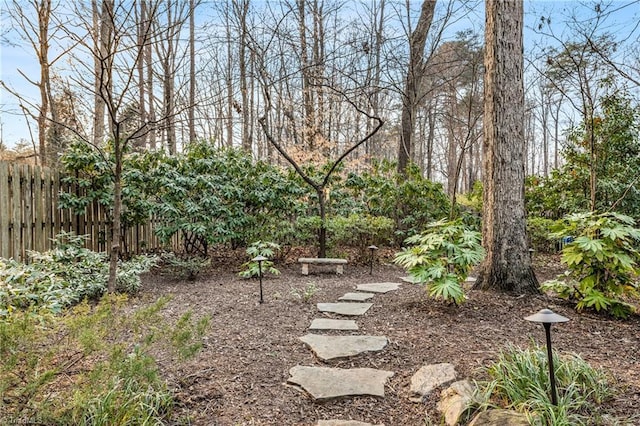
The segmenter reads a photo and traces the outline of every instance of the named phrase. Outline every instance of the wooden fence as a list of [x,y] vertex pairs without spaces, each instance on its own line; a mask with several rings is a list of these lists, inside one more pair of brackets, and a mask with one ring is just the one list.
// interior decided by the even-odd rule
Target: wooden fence
[[[27,260],[27,251],[46,251],[52,247],[52,239],[59,233],[64,231],[87,236],[85,246],[93,251],[106,252],[110,246],[110,239],[106,209],[97,203],[88,206],[85,210],[85,214],[76,214],[69,209],[58,208],[59,193],[66,192],[81,195],[80,188],[61,182],[61,173],[48,168],[0,161],[0,257],[11,258],[21,261]],[[128,229],[123,237],[123,250],[130,254],[137,254],[150,250],[158,249],[163,246],[153,231],[153,220]]]

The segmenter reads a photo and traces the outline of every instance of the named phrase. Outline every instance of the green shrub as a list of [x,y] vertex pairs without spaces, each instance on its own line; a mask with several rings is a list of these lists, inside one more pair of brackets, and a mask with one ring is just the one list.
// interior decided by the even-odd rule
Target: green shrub
[[553,220],[541,217],[529,217],[527,220],[527,233],[530,239],[530,247],[539,252],[546,253],[552,253],[556,251],[558,240],[551,235],[555,221]]
[[[396,164],[386,161],[373,162],[371,170],[360,175],[353,173],[349,174],[344,185],[349,197],[343,197],[351,200],[346,209],[337,212],[346,216],[355,211],[378,217],[385,217],[391,219],[395,225],[395,242],[399,244],[407,237],[418,233],[430,222],[448,217],[450,206],[450,200],[444,192],[441,184],[432,182],[422,176],[421,172],[415,164],[409,165],[404,175],[397,173]],[[360,211],[352,206],[357,199]]]
[[176,234],[181,236],[185,253],[190,255],[197,254],[207,257],[209,245],[224,244],[239,247],[249,242],[278,234],[280,225],[286,220],[293,221],[299,209],[299,198],[304,192],[299,184],[288,175],[268,163],[253,160],[251,155],[241,150],[219,149],[209,142],[192,143],[182,154],[170,156],[162,154],[147,154],[144,160],[138,163],[142,174],[149,176],[144,185],[144,190],[160,223],[155,229],[161,240],[168,243]]
[[523,350],[511,346],[500,353],[498,360],[484,369],[491,381],[479,384],[483,395],[482,400],[491,401],[503,408],[513,409],[527,414],[533,425],[583,425],[592,424],[593,416],[597,414],[600,405],[614,394],[606,374],[593,368],[576,354],[568,354],[560,356],[554,351],[553,357],[555,378],[557,387],[558,405],[552,405],[550,393],[548,362],[546,350],[537,346]]
[[210,265],[211,259],[193,255],[177,256],[173,253],[163,253],[161,257],[164,264],[171,274],[180,279],[195,280],[200,273]]
[[542,289],[555,291],[558,296],[575,302],[578,310],[589,308],[610,313],[619,318],[624,318],[636,310],[628,301],[639,297],[638,268],[640,253],[637,249],[640,238],[640,230],[634,227],[633,218],[613,213],[582,213],[568,216],[554,227],[553,237],[559,239],[565,236],[572,236],[574,240],[563,247],[562,261],[569,269],[568,273],[554,280],[543,283]]
[[[15,309],[25,309],[31,306],[43,307],[53,312],[57,312],[86,298],[95,299],[99,297],[106,291],[108,276],[108,262],[105,254],[93,252],[83,247],[84,237],[63,233],[56,237],[53,249],[44,253],[29,252],[29,262],[25,264],[10,260],[0,258],[0,317],[5,316]],[[157,262],[155,257],[140,256],[119,264],[117,275],[117,291],[135,293],[140,287],[140,275],[150,269]]]
[[[242,265],[242,269],[239,275],[244,278],[259,277],[261,268],[263,277],[265,273],[270,273],[274,275],[279,275],[280,271],[274,267],[273,261],[269,260],[262,261],[260,266],[257,261],[250,260]],[[258,256],[263,256],[271,260],[279,249],[280,251],[280,247],[277,243],[258,241],[250,245],[246,250],[249,257],[252,259]]]
[[358,249],[359,259],[362,260],[369,258],[367,247],[373,244],[378,245],[389,245],[393,240],[394,221],[388,217],[373,216],[366,214],[352,214],[348,216],[339,216],[330,218],[327,224],[328,232],[330,240],[332,246],[353,247]]
[[414,282],[425,284],[430,296],[459,304],[466,299],[462,285],[472,267],[481,261],[484,255],[484,250],[480,244],[481,238],[479,233],[468,228],[459,220],[449,222],[442,220],[430,224],[424,232],[407,239],[406,243],[411,246],[396,255],[394,261],[406,269]]
[[[76,142],[66,149],[60,160],[65,172],[62,181],[78,189],[71,192],[61,191],[59,203],[61,208],[69,208],[79,215],[84,215],[93,202],[103,207],[103,211],[106,212],[108,225],[112,223],[114,176],[113,178],[114,162],[113,143],[109,142],[103,147],[101,151],[84,142]],[[147,223],[151,213],[151,206],[148,198],[142,190],[142,184],[148,177],[143,174],[137,166],[140,162],[137,154],[128,154],[124,156],[122,179],[122,202],[121,231],[123,235],[132,225]],[[121,249],[126,256],[127,247],[123,246]]]

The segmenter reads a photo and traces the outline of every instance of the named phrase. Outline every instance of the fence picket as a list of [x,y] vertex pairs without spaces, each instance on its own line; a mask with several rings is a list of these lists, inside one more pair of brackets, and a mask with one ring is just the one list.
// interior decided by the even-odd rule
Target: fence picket
[[[0,160],[0,257],[26,261],[26,250],[45,251],[51,248],[51,239],[64,230],[88,235],[86,247],[96,251],[109,251],[111,243],[107,213],[106,209],[97,203],[93,203],[86,207],[85,215],[77,215],[69,209],[60,209],[58,205],[60,192],[84,191],[62,181],[62,176],[58,171],[46,167],[12,164]],[[155,220],[150,217],[149,222],[127,230],[124,234],[125,240],[122,249],[127,247],[131,255],[159,249],[163,246],[154,233]],[[173,247],[177,246],[177,239],[172,239]]]
[[22,208],[21,185],[20,166],[16,164],[11,168],[11,193],[12,199],[11,208],[12,218],[11,222],[12,235],[11,235],[13,248],[10,256],[17,260],[20,259],[24,259],[22,251],[23,246],[22,237]]
[[0,162],[0,257],[8,257],[11,239],[10,238],[10,223],[11,219],[10,214],[9,181],[9,164],[5,162]]

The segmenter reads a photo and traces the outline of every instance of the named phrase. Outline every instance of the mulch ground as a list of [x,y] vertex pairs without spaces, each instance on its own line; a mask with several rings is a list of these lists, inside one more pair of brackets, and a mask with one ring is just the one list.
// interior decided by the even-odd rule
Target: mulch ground
[[[376,264],[371,276],[367,265],[347,265],[343,277],[327,270],[304,277],[296,264],[278,265],[282,275],[263,279],[265,303],[259,304],[258,280],[238,278],[239,262],[227,260],[218,262],[194,281],[181,281],[159,273],[146,275],[139,302],[150,302],[161,295],[172,295],[165,315],[176,318],[189,309],[197,315],[211,314],[211,327],[205,339],[204,349],[193,359],[185,363],[174,364],[159,357],[160,368],[177,397],[178,407],[175,417],[180,424],[209,425],[313,425],[320,419],[352,419],[390,426],[441,424],[435,408],[437,392],[424,403],[409,402],[410,377],[425,364],[448,362],[454,365],[460,378],[483,379],[480,368],[489,364],[509,344],[526,347],[533,342],[544,344],[544,331],[541,326],[527,322],[522,318],[546,307],[570,318],[570,322],[554,326],[552,334],[554,349],[579,354],[593,366],[602,368],[609,373],[620,391],[616,397],[602,406],[602,411],[633,424],[640,424],[640,317],[620,321],[589,313],[577,314],[566,302],[546,296],[518,296],[471,290],[464,305],[457,307],[428,299],[423,287],[405,284],[397,291],[375,296],[374,305],[365,315],[356,319],[360,329],[359,334],[386,335],[390,343],[383,351],[340,360],[320,361],[298,338],[304,335],[313,319],[324,316],[315,309],[318,302],[333,302],[358,284],[394,281],[407,274],[395,266]],[[349,368],[368,367],[394,371],[395,375],[387,382],[385,398],[360,397],[317,403],[302,392],[286,384],[290,368],[297,365]],[[556,257],[536,258],[536,273],[541,281],[555,276],[559,267]],[[317,290],[309,300],[297,296],[313,285]]]

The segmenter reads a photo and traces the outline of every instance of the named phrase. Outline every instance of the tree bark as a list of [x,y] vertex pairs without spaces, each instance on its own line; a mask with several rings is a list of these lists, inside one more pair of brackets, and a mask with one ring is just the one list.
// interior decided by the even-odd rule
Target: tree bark
[[195,0],[190,0],[189,11],[189,46],[190,50],[189,57],[190,61],[189,76],[189,96],[188,115],[189,143],[193,143],[196,139],[195,122],[195,95],[196,89],[195,60],[196,56],[195,49],[195,9],[196,7]]
[[93,142],[94,146],[101,146],[105,132],[105,100],[108,96],[108,91],[111,86],[110,79],[111,68],[110,65],[111,59],[109,55],[110,47],[110,39],[113,32],[112,25],[113,3],[109,0],[102,0],[100,11],[96,0],[92,0],[92,6],[94,30],[95,50],[98,54],[94,56],[94,69],[95,75],[94,98],[94,113]]
[[245,152],[252,152],[253,146],[251,132],[250,111],[248,87],[247,56],[247,47],[249,34],[247,20],[249,9],[249,0],[236,1],[233,2],[234,12],[238,21],[238,29],[239,34],[238,45],[238,54],[239,80],[241,96],[242,138],[242,147]]
[[524,127],[523,46],[522,40],[523,8],[522,0],[486,0],[485,55],[485,78],[484,143],[483,243],[486,253],[475,287],[506,292],[527,293],[539,293],[537,279],[532,268],[527,239],[524,200],[524,156],[525,148]]
[[403,94],[403,103],[401,117],[401,132],[398,153],[398,172],[404,174],[408,165],[412,158],[413,146],[413,135],[415,124],[416,109],[419,101],[419,92],[424,73],[424,50],[427,36],[433,20],[436,2],[435,0],[424,0],[422,5],[420,17],[416,26],[409,39],[409,61],[405,83],[405,88]]
[[[147,122],[147,117],[145,105],[146,100],[145,81],[145,71],[144,67],[145,57],[143,53],[137,57],[136,66],[138,81],[138,104],[139,121],[142,126]],[[138,32],[137,37],[137,42],[140,49],[144,52],[144,47],[148,41],[147,38],[149,31],[146,9],[146,0],[141,0],[139,3],[139,12],[138,23],[136,27]],[[134,141],[134,145],[138,150],[142,150],[146,148],[147,134],[146,132]]]

